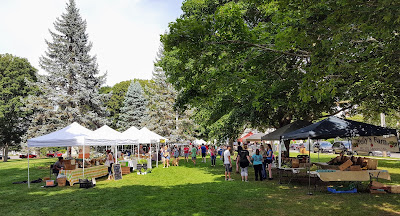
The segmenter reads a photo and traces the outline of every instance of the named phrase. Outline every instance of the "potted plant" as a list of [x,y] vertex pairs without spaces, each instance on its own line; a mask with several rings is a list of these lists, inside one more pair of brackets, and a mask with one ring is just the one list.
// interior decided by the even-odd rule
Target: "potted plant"
[[141,159],[140,161],[139,159],[137,166],[137,170],[141,170],[142,168],[146,170],[147,170],[147,160],[145,159]]

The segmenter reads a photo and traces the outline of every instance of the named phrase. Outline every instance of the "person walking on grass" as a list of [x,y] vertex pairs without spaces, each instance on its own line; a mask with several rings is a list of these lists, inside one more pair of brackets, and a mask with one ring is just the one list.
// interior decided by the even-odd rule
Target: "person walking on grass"
[[211,161],[211,166],[214,166],[215,168],[216,162],[216,156],[217,152],[214,146],[210,146],[212,147],[209,149]]
[[189,154],[189,148],[190,147],[186,146],[184,148],[184,155],[186,162],[188,162]]
[[226,150],[225,150],[223,154],[224,156],[225,175],[225,180],[228,181],[233,181],[233,179],[231,177],[232,168],[231,155],[230,151],[231,147],[231,146],[228,145]]
[[239,173],[239,153],[241,152],[242,148],[240,145],[240,143],[239,141],[237,151],[237,155],[235,160],[236,164],[236,173]]
[[259,149],[256,149],[256,153],[252,155],[254,171],[255,171],[255,181],[258,181],[258,176],[260,179],[261,182],[263,180],[262,173],[262,164],[263,158],[261,154]]
[[266,175],[266,163],[267,151],[265,149],[264,145],[261,145],[260,148],[260,154],[263,158],[262,167],[262,179],[266,179],[267,178]]
[[175,166],[179,166],[179,158],[180,152],[177,146],[175,146],[173,152],[175,160],[174,158],[174,164]]
[[247,149],[247,144],[245,144],[243,149],[239,152],[239,162],[241,170],[241,173],[242,181],[248,182],[248,168],[249,164],[252,164],[249,154],[249,152]]
[[167,146],[165,146],[164,149],[164,155],[166,164],[167,165],[162,168],[166,168],[164,167],[169,168],[170,164],[169,164],[171,149]]
[[206,159],[207,149],[205,145],[203,144],[202,143],[201,148],[202,162],[205,163],[206,163]]
[[196,158],[197,152],[197,148],[193,145],[192,149],[191,150],[192,156],[192,160],[195,167],[196,164]]
[[163,149],[166,147],[163,146],[162,148],[161,146],[160,153],[163,164],[163,168],[165,168],[165,164],[166,162],[164,154],[165,150]]
[[269,180],[272,180],[272,170],[271,172],[272,165],[273,153],[272,148],[270,144],[267,144],[267,153],[266,162],[269,175]]

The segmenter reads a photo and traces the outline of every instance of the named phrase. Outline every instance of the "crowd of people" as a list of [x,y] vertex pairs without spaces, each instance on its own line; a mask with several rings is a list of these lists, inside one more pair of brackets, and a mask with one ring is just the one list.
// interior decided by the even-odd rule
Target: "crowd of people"
[[272,180],[272,174],[271,170],[274,157],[271,144],[261,145],[253,151],[251,156],[248,149],[249,143],[244,144],[238,143],[237,154],[235,159],[232,158],[232,151],[230,145],[222,146],[218,149],[214,146],[207,146],[203,144],[201,146],[197,147],[193,145],[184,145],[183,148],[180,146],[165,146],[161,148],[160,153],[163,164],[163,168],[167,168],[170,167],[170,158],[173,157],[172,165],[179,166],[179,158],[182,154],[184,157],[184,161],[189,162],[189,155],[195,167],[197,156],[201,156],[201,163],[207,163],[207,157],[209,154],[211,161],[211,166],[215,167],[218,154],[223,162],[225,169],[225,181],[231,181],[233,180],[231,176],[233,161],[236,165],[236,173],[240,173],[242,181],[248,182],[248,170],[251,164],[253,166],[255,175],[255,181]]

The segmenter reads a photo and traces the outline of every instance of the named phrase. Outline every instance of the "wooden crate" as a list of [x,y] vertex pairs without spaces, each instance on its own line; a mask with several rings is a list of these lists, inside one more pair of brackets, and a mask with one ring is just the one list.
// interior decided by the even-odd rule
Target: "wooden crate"
[[130,167],[121,167],[121,170],[123,175],[126,174],[130,174]]

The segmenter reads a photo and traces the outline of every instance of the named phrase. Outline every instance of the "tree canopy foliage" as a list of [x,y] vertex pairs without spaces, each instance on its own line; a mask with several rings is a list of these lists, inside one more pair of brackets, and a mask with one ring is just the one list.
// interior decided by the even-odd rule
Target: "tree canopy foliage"
[[342,108],[350,108],[357,104],[368,104],[372,107],[399,109],[399,103],[399,49],[399,26],[400,18],[395,15],[400,13],[399,2],[395,1],[310,1],[288,0],[274,1],[234,0],[187,0],[182,5],[183,15],[174,22],[170,23],[168,32],[160,37],[165,49],[164,56],[159,64],[166,73],[168,79],[179,92],[177,106],[184,109],[188,104],[197,108],[197,115],[209,132],[218,131],[228,138],[234,136],[247,124],[253,127],[280,127],[296,119],[312,120],[321,117],[323,112],[334,114]]
[[36,81],[36,70],[25,58],[21,58],[8,54],[0,54],[0,146],[4,151],[3,157],[4,161],[7,161],[8,149],[13,146],[14,147],[19,146],[21,141],[21,137],[27,130],[29,123],[29,116],[32,111],[21,109],[24,107],[23,100],[26,97],[31,94],[35,94],[37,89],[26,84],[27,80],[32,82]]

